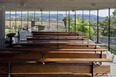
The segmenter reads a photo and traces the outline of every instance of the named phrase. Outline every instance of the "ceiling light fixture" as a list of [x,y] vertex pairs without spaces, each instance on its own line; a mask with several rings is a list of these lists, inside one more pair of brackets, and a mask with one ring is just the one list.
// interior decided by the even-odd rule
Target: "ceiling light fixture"
[[91,8],[96,8],[96,4],[94,3],[92,3],[91,6]]
[[20,6],[22,7],[26,7],[26,3],[24,2],[20,2]]
[[73,13],[75,10],[72,10]]

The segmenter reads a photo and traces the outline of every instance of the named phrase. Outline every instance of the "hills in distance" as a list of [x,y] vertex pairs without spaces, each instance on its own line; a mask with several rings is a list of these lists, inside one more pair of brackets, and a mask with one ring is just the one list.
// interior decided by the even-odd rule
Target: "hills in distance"
[[[49,16],[50,18],[50,21],[57,21],[57,15],[58,17],[58,21],[62,21],[65,16],[66,18],[66,14],[57,14],[59,15],[55,14],[50,14],[50,17],[49,15],[49,13],[42,13],[42,21],[49,21]],[[40,21],[41,19],[41,13],[35,13],[35,16],[34,14],[34,13],[28,13],[30,14],[24,13],[22,13],[22,18],[26,18],[28,16],[29,17],[33,17],[34,16],[36,17],[34,18],[39,18]],[[6,19],[12,18],[16,19],[14,18],[21,18],[21,14],[20,13],[16,13],[15,15],[15,13],[11,14],[10,13],[6,13],[6,15],[5,13]],[[80,14],[82,15],[79,14],[77,14],[76,13],[77,19],[79,15],[81,15],[79,16],[85,20],[87,20],[88,19],[89,21],[89,15],[87,14],[82,14],[84,15]],[[96,15],[92,15],[91,13],[90,18],[90,20],[93,22],[97,22],[97,16]],[[106,18],[104,17],[99,16],[99,20],[103,20]],[[74,20],[74,17],[75,19],[74,14],[70,14],[70,15]]]

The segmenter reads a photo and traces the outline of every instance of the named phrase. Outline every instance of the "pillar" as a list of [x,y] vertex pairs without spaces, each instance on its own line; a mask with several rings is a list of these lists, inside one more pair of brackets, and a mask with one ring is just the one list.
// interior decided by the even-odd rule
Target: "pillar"
[[0,8],[0,48],[3,48],[5,43],[5,7],[3,6],[1,7]]

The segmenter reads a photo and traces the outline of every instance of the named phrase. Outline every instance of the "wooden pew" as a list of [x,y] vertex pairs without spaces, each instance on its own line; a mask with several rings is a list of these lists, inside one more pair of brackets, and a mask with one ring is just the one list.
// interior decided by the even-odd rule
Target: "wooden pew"
[[19,52],[28,53],[36,53],[34,52],[39,53],[47,52],[50,53],[71,53],[84,52],[88,52],[86,53],[91,52],[102,52],[100,51],[104,52],[109,50],[105,49],[58,49],[44,48],[2,48],[4,49],[0,49],[0,53],[12,53],[10,52],[15,53],[21,53]]
[[31,58],[27,59],[29,58],[22,58],[18,57],[20,58],[6,58],[0,59],[0,61],[5,62],[25,62],[29,61],[42,62],[66,62],[64,63],[69,62],[112,62],[112,60],[111,59],[101,58],[38,58],[40,59]]
[[33,35],[43,35],[47,36],[45,35],[49,36],[47,35],[52,36],[84,36],[81,34],[45,34],[37,33],[33,33]]
[[[77,38],[80,38],[80,37],[83,38],[83,37],[87,37],[87,36],[84,36],[82,34],[76,34],[76,32],[32,32],[33,33],[33,37],[46,37],[47,36],[47,37],[54,37],[55,36],[55,37],[62,37],[63,36],[63,37],[65,36],[65,39],[66,37],[70,37],[71,35],[72,37],[77,37]],[[75,36],[75,34],[77,35]],[[74,36],[72,36],[73,34]],[[59,35],[59,36],[58,35]],[[66,36],[65,35],[66,35]],[[68,35],[69,35],[69,36]],[[80,36],[79,36],[80,35]]]
[[31,32],[34,34],[78,34],[75,32]]
[[64,46],[69,46],[67,45],[72,46],[82,46],[80,45],[85,46],[105,46],[105,44],[88,44],[84,43],[86,44],[82,43],[62,43],[56,42],[58,43],[17,43],[12,45],[52,45],[57,46],[55,45]]
[[27,42],[68,42],[66,43],[70,42],[74,42],[87,43],[92,42],[92,43],[96,41],[91,41],[88,39],[60,39],[62,38],[56,39],[57,38],[53,39],[54,38],[50,39],[52,38],[47,39],[45,38],[41,39],[37,38],[27,38]]
[[33,38],[27,38],[27,40],[67,40],[65,41],[72,40],[82,40],[80,41],[86,40],[90,40],[88,39],[62,39],[58,38],[54,39],[56,38],[52,39],[48,39],[44,38],[45,39]]
[[[74,52],[60,51],[59,52],[55,51],[53,52],[48,52],[44,53],[44,57],[48,58],[101,58],[100,55],[101,57],[101,54],[99,53],[95,53],[97,54],[93,53],[89,54],[86,52],[87,53],[83,52],[85,53],[78,52],[80,53]],[[10,52],[12,53],[0,53],[0,61],[2,58],[2,60],[11,58],[9,59],[31,59],[29,60],[33,59],[37,60],[42,58],[43,54],[41,53],[24,53],[26,52],[22,53],[24,52],[20,53],[16,53]],[[106,58],[106,54],[102,54],[102,57],[103,58]]]
[[[33,35],[33,36],[36,36],[34,38],[27,38],[28,41],[32,41],[35,42],[38,41],[39,42],[39,41],[44,41],[45,42],[46,41],[46,42],[48,41],[49,42],[50,41],[51,42],[51,41],[55,41],[56,40],[56,41],[62,41],[62,42],[89,42],[89,39],[84,39],[85,36],[76,36],[77,38],[66,38],[71,36],[65,36],[65,35],[63,35],[64,38],[61,38],[62,36],[58,36],[58,35],[62,35],[62,34],[55,35],[55,37],[53,35],[52,36],[50,36],[51,34],[49,35],[44,34],[42,35],[41,33],[40,35]],[[45,36],[49,36],[49,40],[48,37]],[[90,41],[90,42],[94,42],[94,41]],[[39,38],[42,38],[42,39],[39,39]],[[72,36],[75,37],[75,36]],[[65,36],[65,37],[64,36]],[[43,38],[42,37],[43,37]],[[54,37],[54,38],[53,37]],[[56,37],[57,37],[57,38]],[[47,38],[47,39],[46,39]]]
[[78,47],[87,48],[92,47],[97,48],[97,46],[105,46],[105,44],[88,44],[84,43],[86,44],[82,43],[74,43],[76,44],[70,43],[16,43],[18,44],[13,44],[13,46],[21,45],[19,46],[24,47],[38,47],[42,48],[40,47],[49,48],[47,47],[54,48],[59,48],[57,49],[62,48],[67,48],[69,47],[72,48],[70,47],[75,48],[73,47],[77,48],[75,47],[80,48]]
[[[0,61],[5,62],[26,62],[33,61],[38,62],[39,61],[43,62],[45,60],[42,59],[43,57],[46,58],[45,61],[46,63],[46,59],[57,59],[55,58],[59,59],[63,59],[65,63],[65,59],[77,59],[77,63],[79,60],[79,59],[84,61],[81,62],[85,62],[84,59],[89,60],[87,59],[91,59],[88,61],[94,61],[90,58],[95,58],[93,59],[98,60],[98,62],[102,61],[100,60],[105,61],[110,59],[106,59],[106,54],[102,54],[102,58],[101,59],[101,54],[97,53],[96,54],[94,53],[89,54],[87,53],[76,53],[72,52],[74,53],[70,53],[66,52],[68,53],[48,53],[44,54],[44,57],[42,54],[38,53],[7,53],[5,54],[1,53],[0,56]],[[66,61],[69,62],[71,61]]]
[[28,41],[24,40],[26,41],[22,40],[24,41],[20,41],[20,43],[24,43],[22,42],[29,43],[95,43],[95,41],[86,40],[80,41],[82,40],[26,40]]
[[43,37],[47,37],[52,38],[56,37],[61,38],[62,37],[63,39],[63,37],[67,39],[70,38],[88,38],[88,36],[54,36],[56,35],[52,36],[49,36],[45,35],[47,36],[43,35],[35,35],[31,36],[26,36],[29,37],[38,37],[36,38]]
[[[19,62],[32,61],[36,61],[43,58],[43,57],[46,58],[65,58],[63,59],[68,58],[72,58],[70,59],[75,58],[106,58],[106,54],[102,54],[102,52],[103,52],[107,50],[105,49],[87,49],[89,50],[83,49],[75,49],[77,50],[73,49],[64,50],[66,49],[49,50],[51,49],[45,51],[41,49],[1,49],[0,52],[0,61],[5,62],[9,61],[12,62]],[[92,52],[101,52],[101,53],[91,53]],[[20,52],[20,53],[18,52],[19,50]],[[88,53],[89,51],[90,53]]]
[[[110,66],[108,65],[94,65],[88,64],[82,65],[84,64],[68,63],[67,64],[65,63],[60,64],[62,63],[56,63],[54,64],[44,64],[46,65],[38,64],[10,64],[10,68],[11,66],[10,70],[11,76],[19,76],[17,77],[23,76],[23,77],[31,75],[37,75],[42,77],[46,77],[47,75],[51,77],[51,76],[56,75],[53,77],[58,77],[59,74],[60,76],[61,77],[62,77],[62,75],[68,76],[69,77],[70,74],[72,76],[70,77],[81,76],[85,76],[83,77],[91,76],[93,74],[95,76],[103,75],[101,76],[103,76],[110,72]],[[6,65],[0,65],[0,69],[4,69],[2,70],[0,70],[1,73],[4,74],[8,74],[8,66]]]
[[95,43],[97,41],[85,40],[20,40],[20,43],[27,43],[31,42],[38,43]]
[[32,33],[77,33],[75,32],[53,32],[55,31],[49,32],[44,32],[40,31],[42,32],[38,31],[32,31]]
[[[30,60],[34,61],[32,60],[37,60],[42,58],[42,56],[46,57],[47,58],[106,58],[106,55],[101,53],[87,53],[90,52],[103,52],[107,50],[105,49],[66,49],[68,50],[64,49],[58,49],[54,50],[48,49],[49,50],[42,49],[44,50],[40,49],[36,48],[37,49],[14,49],[8,48],[10,49],[6,48],[8,49],[0,49],[0,61],[9,61],[7,60],[11,61],[15,61],[13,60],[19,61],[23,61],[27,60],[26,61]],[[19,52],[20,50],[20,54]]]
[[78,34],[75,32],[32,32],[33,35],[84,35],[82,34]]

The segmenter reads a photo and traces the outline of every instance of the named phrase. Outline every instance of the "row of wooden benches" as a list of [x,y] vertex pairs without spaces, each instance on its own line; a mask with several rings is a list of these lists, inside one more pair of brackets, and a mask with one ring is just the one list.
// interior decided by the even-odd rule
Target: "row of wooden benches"
[[[112,62],[112,60],[111,59],[107,59],[106,54],[104,54],[102,53],[108,50],[97,46],[104,46],[104,44],[91,44],[83,42],[84,36],[82,39],[80,38],[75,39],[75,41],[81,39],[79,43],[73,43],[69,41],[67,40],[73,40],[66,37],[71,35],[72,34],[76,34],[75,32],[69,33],[71,32],[32,32],[36,37],[33,36],[33,37],[27,39],[27,41],[31,41],[32,42],[20,43],[13,44],[13,47],[15,48],[8,48],[0,49],[0,53],[1,57],[0,58],[0,62],[2,62],[0,66],[0,72],[5,75],[7,74],[10,76],[18,76],[34,75],[38,75],[43,77],[50,76],[56,76],[54,77],[60,76],[58,77],[67,76],[85,76],[83,77],[90,76],[96,76],[100,75],[103,76],[110,72],[110,66],[108,65],[101,65],[101,62]],[[65,39],[57,39],[53,38],[45,39],[48,37],[49,34],[49,37],[53,36],[57,36],[57,38],[63,36],[68,38]],[[41,37],[44,39],[43,42],[41,42],[42,40],[39,38]],[[51,41],[56,40],[56,42],[50,42],[49,43],[50,39]],[[63,41],[68,41],[64,43]],[[78,36],[73,36],[76,37],[80,37]],[[58,42],[58,40],[60,41],[62,42]],[[81,34],[80,36],[82,37]],[[67,36],[64,36],[65,35]],[[46,40],[48,41],[45,41]],[[21,47],[18,47],[19,46]],[[3,69],[5,70],[2,70]]]
[[[36,53],[33,52],[33,49],[29,50],[31,49],[13,49],[9,50],[3,49],[1,51],[7,51],[7,53],[1,53],[0,55],[4,56],[2,57],[1,57],[0,61],[5,62],[9,62],[10,64],[11,70],[10,75],[16,76],[17,75],[47,75],[66,75],[82,75],[86,76],[87,75],[91,76],[96,75],[103,75],[103,76],[110,72],[110,66],[108,65],[95,65],[94,62],[112,62],[112,60],[108,59],[106,59],[106,54],[102,54],[103,51],[106,51],[104,50],[94,50],[96,51],[92,50],[94,53],[87,53],[89,52],[82,50],[85,52],[81,53],[83,52],[79,50],[79,52],[77,51],[70,51],[66,50],[58,51],[53,51],[53,50],[42,52],[42,49],[40,53],[37,48],[36,51]],[[1,70],[2,75],[3,74],[7,74],[9,72],[5,71],[6,70],[8,70],[7,66],[1,65],[0,69],[1,68],[3,69],[4,66],[4,70],[3,70]],[[22,62],[27,63],[25,64],[19,64]],[[80,62],[84,64],[77,65],[80,63]],[[14,51],[16,52],[14,53],[10,53]],[[52,62],[53,64],[48,64]],[[34,63],[33,65],[29,63]],[[86,72],[84,71],[86,68]],[[14,64],[17,63],[18,61],[18,64]],[[97,51],[97,53],[95,53],[95,52]],[[22,51],[23,53],[20,52]],[[81,69],[80,71],[78,70]],[[12,61],[12,65],[11,63]],[[92,71],[93,69],[93,73]],[[101,53],[98,53],[99,52]],[[70,62],[72,63],[69,63]],[[37,64],[38,63],[40,64]],[[42,65],[43,64],[45,65]],[[2,73],[3,72],[5,73]]]

